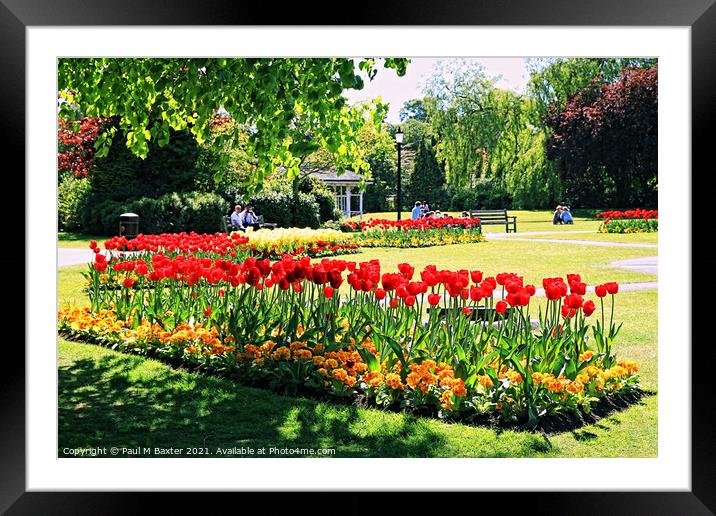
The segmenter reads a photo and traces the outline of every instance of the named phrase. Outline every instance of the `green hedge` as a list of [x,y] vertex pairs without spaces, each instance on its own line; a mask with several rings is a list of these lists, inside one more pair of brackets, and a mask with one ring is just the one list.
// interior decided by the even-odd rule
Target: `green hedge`
[[78,231],[82,229],[82,215],[86,208],[91,189],[90,183],[88,178],[78,178],[71,174],[67,174],[61,180],[58,186],[58,225],[60,230],[65,231]]
[[258,215],[263,215],[265,221],[275,223],[282,227],[308,227],[315,228],[319,227],[321,221],[320,214],[320,208],[313,195],[300,192],[295,199],[292,194],[282,191],[264,191],[249,198],[249,204],[253,206],[254,212]]
[[223,214],[226,207],[225,201],[217,194],[202,192],[187,192],[179,193],[173,192],[155,199],[146,197],[132,199],[122,202],[107,200],[89,205],[85,211],[82,227],[86,233],[102,235],[118,235],[119,215],[126,212],[132,212],[139,215],[139,232],[147,234],[170,232],[195,231],[199,233],[212,233],[224,230]]
[[326,190],[314,189],[310,194],[318,204],[319,210],[320,223],[338,220],[340,217],[341,212],[336,207],[335,196],[333,192]]

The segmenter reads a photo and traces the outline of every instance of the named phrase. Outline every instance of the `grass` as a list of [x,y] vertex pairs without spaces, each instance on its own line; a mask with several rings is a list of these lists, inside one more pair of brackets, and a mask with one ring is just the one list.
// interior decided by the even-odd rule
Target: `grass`
[[479,269],[490,275],[502,272],[513,272],[524,275],[526,282],[540,282],[543,277],[563,276],[569,273],[581,273],[584,281],[591,284],[606,281],[631,282],[654,281],[653,275],[626,270],[609,268],[608,264],[616,260],[656,255],[656,249],[642,248],[614,248],[572,244],[563,246],[548,242],[543,243],[519,241],[518,239],[502,240],[489,240],[481,243],[406,249],[388,248],[372,248],[351,256],[347,259],[361,261],[376,258],[380,260],[383,271],[396,271],[398,263],[408,262],[419,270],[429,264],[453,270],[464,269]]
[[[115,443],[131,447],[273,447],[333,448],[339,457],[654,457],[657,453],[657,395],[649,396],[633,406],[580,429],[549,437],[529,432],[502,431],[349,406],[285,396],[243,386],[218,378],[180,371],[153,360],[120,354],[100,347],[58,339],[59,388],[59,448],[97,446]],[[542,277],[580,272],[589,284],[612,279],[620,282],[653,281],[655,276],[605,267],[614,260],[653,255],[656,249],[613,248],[504,240],[483,243],[416,249],[371,249],[348,258],[358,260],[380,258],[385,270],[393,270],[404,260],[418,267],[431,263],[443,268],[480,268],[490,275],[505,270],[524,274],[526,281],[536,281]],[[657,291],[621,292],[617,297],[616,317],[625,322],[616,344],[617,355],[639,362],[642,387],[653,392],[657,391]],[[58,271],[58,303],[86,304],[81,275],[87,265],[64,267]]]
[[71,232],[59,232],[57,246],[63,248],[88,248],[91,241],[96,241],[100,244],[109,238],[105,236],[95,236]]
[[241,386],[223,379],[175,370],[157,361],[121,354],[92,345],[75,343],[59,339],[59,449],[106,445],[110,443],[130,447],[208,447],[213,454],[217,447],[286,447],[334,449],[337,457],[633,457],[657,456],[656,437],[657,408],[656,397],[651,396],[624,411],[616,413],[592,425],[551,437],[529,432],[505,431],[448,423],[408,415],[282,396],[267,391]]

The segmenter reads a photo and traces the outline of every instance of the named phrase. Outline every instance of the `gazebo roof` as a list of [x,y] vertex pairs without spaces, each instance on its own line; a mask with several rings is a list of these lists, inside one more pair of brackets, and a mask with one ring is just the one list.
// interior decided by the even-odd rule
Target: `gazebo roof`
[[[353,184],[358,185],[361,181],[363,176],[351,170],[347,170],[340,175],[334,170],[316,170],[310,171],[310,175],[320,179],[327,184]],[[373,180],[369,179],[364,182],[368,184],[373,183]],[[304,172],[308,172],[308,170],[304,170]]]

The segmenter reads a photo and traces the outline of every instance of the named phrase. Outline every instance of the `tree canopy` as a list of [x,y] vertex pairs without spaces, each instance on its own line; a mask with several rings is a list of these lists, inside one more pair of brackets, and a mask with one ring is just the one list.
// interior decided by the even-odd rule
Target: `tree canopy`
[[562,109],[555,103],[549,110],[546,121],[552,132],[547,144],[548,157],[558,164],[566,194],[571,201],[584,205],[594,203],[615,207],[654,206],[657,200],[658,70],[655,66],[647,69],[628,68],[612,83],[601,83],[597,80],[569,97]]
[[[365,123],[380,127],[387,107],[379,102],[350,106],[343,95],[344,89],[361,89],[364,84],[361,71],[371,80],[379,70],[376,59],[365,59],[357,63],[351,58],[179,58],[163,59],[67,58],[60,60],[58,70],[61,115],[78,119],[82,116],[101,118],[117,117],[120,125],[102,133],[95,142],[96,156],[106,156],[118,128],[124,136],[126,145],[137,156],[145,158],[151,141],[163,146],[169,142],[171,132],[189,129],[200,145],[210,136],[210,128],[218,108],[223,107],[236,122],[235,129],[215,136],[216,144],[243,142],[247,155],[256,156],[255,170],[246,179],[249,189],[261,184],[264,178],[282,165],[290,176],[297,176],[302,158],[322,147],[331,152],[339,172],[349,167],[365,173],[369,168],[356,137]],[[394,69],[400,76],[404,75],[409,60],[401,58],[385,58],[383,67]],[[242,128],[250,135],[241,139]]]

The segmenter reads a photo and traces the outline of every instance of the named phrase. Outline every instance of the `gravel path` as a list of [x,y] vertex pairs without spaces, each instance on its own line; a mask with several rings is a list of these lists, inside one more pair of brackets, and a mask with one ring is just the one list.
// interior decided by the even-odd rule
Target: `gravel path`
[[532,236],[533,235],[545,235],[568,234],[581,234],[594,233],[594,230],[571,230],[567,231],[537,231],[531,232],[509,233],[490,233],[492,232],[483,233],[487,236],[494,238],[520,238],[524,235]]
[[658,244],[628,243],[622,243],[584,240],[556,239],[517,238],[514,238],[515,241],[536,242],[546,242],[564,244],[582,245],[591,246],[614,247],[641,248],[658,248]]
[[636,272],[640,272],[658,275],[658,256],[651,256],[649,257],[644,257],[629,259],[615,261],[610,263],[609,266],[615,268],[623,268],[632,270]]

